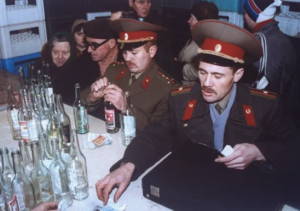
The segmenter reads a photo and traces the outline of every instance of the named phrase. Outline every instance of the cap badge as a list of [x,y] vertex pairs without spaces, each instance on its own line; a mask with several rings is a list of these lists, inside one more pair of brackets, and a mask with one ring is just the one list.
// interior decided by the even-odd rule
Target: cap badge
[[126,42],[129,38],[129,36],[126,32],[124,35],[124,40],[126,40]]
[[217,44],[215,47],[215,51],[218,52],[219,52],[223,49],[222,48],[221,44]]
[[193,108],[194,104],[192,103],[190,103],[189,106],[191,108]]

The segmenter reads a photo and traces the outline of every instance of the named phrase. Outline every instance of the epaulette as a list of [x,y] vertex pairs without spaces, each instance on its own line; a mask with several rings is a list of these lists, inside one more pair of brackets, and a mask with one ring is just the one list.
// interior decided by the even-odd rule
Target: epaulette
[[123,65],[126,63],[123,61],[116,61],[110,64],[113,66]]
[[249,87],[250,91],[251,94],[257,96],[269,99],[275,100],[277,96],[277,94],[276,93],[264,90],[261,90]]
[[166,79],[166,80],[168,84],[174,85],[178,82],[177,81],[165,73],[163,73],[159,71],[157,71],[157,75],[161,76],[162,78]]
[[194,85],[186,85],[188,86],[183,86],[177,87],[172,90],[171,95],[174,96],[184,94],[189,93],[193,86]]

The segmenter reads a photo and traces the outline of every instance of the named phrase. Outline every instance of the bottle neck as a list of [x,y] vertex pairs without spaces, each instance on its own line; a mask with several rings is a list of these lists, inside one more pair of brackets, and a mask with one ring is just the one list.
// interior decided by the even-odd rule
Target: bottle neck
[[60,96],[58,99],[57,106],[58,104],[58,109],[59,109],[61,113],[65,115],[66,114],[63,104],[62,99]]
[[77,134],[76,134],[75,130],[72,130],[71,135],[71,145],[70,154],[72,155],[80,153],[79,143],[77,138]]
[[13,91],[12,89],[9,89],[7,90],[8,94],[8,101],[9,105],[11,105],[16,106],[17,104],[16,100],[14,96]]
[[29,152],[27,146],[24,144],[26,143],[20,145],[20,150],[22,157],[24,163],[27,163],[31,161],[30,157],[29,156]]
[[16,175],[22,175],[23,171],[22,173],[23,166],[21,164],[21,158],[20,154],[16,153],[17,154],[13,154],[13,157],[12,155],[14,170]]
[[4,168],[7,167],[12,168],[12,167],[9,157],[8,152],[3,152],[1,153],[2,161],[2,172]]
[[57,141],[53,141],[51,142],[53,151],[55,154],[54,153],[54,158],[52,159],[57,160],[61,160],[61,156],[59,148],[59,142]]
[[39,166],[41,162],[40,149],[38,145],[31,145],[32,153],[33,161],[33,165],[35,166]]
[[81,101],[81,96],[80,87],[76,87],[75,90],[75,94],[76,100]]

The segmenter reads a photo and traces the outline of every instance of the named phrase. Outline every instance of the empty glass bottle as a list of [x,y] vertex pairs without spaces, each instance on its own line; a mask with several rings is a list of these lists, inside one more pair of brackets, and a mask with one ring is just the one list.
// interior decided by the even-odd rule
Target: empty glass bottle
[[129,92],[125,92],[124,95],[124,108],[121,114],[122,141],[123,145],[128,146],[133,138],[136,136],[136,126],[135,115],[131,107],[130,100],[130,94]]
[[2,184],[2,179],[1,181],[2,175],[0,175],[0,211],[8,211],[8,208],[6,199],[6,195],[4,186]]
[[53,88],[51,78],[49,74],[50,74],[50,66],[47,62],[46,67],[46,75],[44,79],[45,92],[46,96],[47,103],[50,104],[51,98],[52,93],[53,95]]
[[59,94],[56,96],[57,100],[57,105],[58,119],[62,124],[63,135],[63,139],[66,144],[67,142],[69,146],[70,144],[70,140],[71,124],[69,116],[66,114],[62,100],[62,96]]
[[66,165],[63,160],[60,153],[59,147],[59,143],[58,139],[52,139],[51,142],[54,154],[53,153],[53,158],[52,163],[49,170],[50,170],[53,187],[54,193],[54,197],[55,201],[63,201],[67,206],[71,206],[71,205],[73,201],[72,196],[69,189],[69,183],[67,169]]
[[2,163],[2,183],[5,189],[7,203],[12,200],[11,183],[14,177],[14,171],[12,166],[11,161],[9,157],[9,151],[6,147],[2,147],[0,150],[1,157]]
[[27,117],[28,119],[28,113],[26,107],[25,99],[24,99],[23,95],[24,89],[23,91],[22,86],[23,85],[19,84],[19,99],[20,105],[19,107],[18,118],[20,129],[21,139],[27,141],[27,142],[29,141],[29,137],[26,122]]
[[39,142],[38,140],[40,148],[41,158],[45,167],[49,169],[50,165],[51,165],[52,161],[49,151],[49,147],[48,149],[46,134],[43,132],[39,134]]
[[89,195],[88,180],[87,170],[86,159],[85,157],[80,150],[76,130],[72,130],[71,133],[71,145],[70,154],[71,158],[69,162],[67,164],[69,180],[70,180],[70,189],[74,199],[77,200],[82,200],[86,199]]
[[30,144],[32,151],[33,163],[34,165],[30,178],[32,182],[34,189],[36,203],[39,204],[43,202],[49,202],[54,200],[53,193],[53,188],[50,173],[44,165],[41,159],[40,152],[39,143],[35,141],[30,143]]
[[76,129],[79,134],[84,134],[89,132],[89,127],[87,110],[86,106],[83,100],[82,99],[80,91],[80,84],[78,83],[76,84],[75,85],[75,93],[76,97],[75,101],[73,105],[73,110],[74,114],[75,122]]
[[15,172],[15,176],[12,182],[12,195],[16,195],[20,211],[30,211],[35,205],[34,190],[29,178],[25,172],[23,166],[21,162],[21,154],[19,150],[11,152],[12,159]]
[[48,144],[49,152],[51,157],[53,156],[53,152],[51,142],[52,139],[59,139],[59,123],[57,117],[58,116],[57,113],[55,103],[55,94],[54,94],[50,97],[52,98],[50,106],[51,112],[51,117],[47,126],[47,134]]
[[7,112],[7,116],[11,131],[12,136],[14,140],[18,140],[21,139],[19,123],[18,118],[18,112],[19,110],[17,102],[14,96],[12,87],[9,85],[8,87],[7,85],[8,103]]
[[24,75],[24,70],[22,66],[21,65],[18,69],[19,79],[20,84],[24,84],[26,80],[25,73]]
[[19,146],[22,159],[22,164],[24,169],[27,176],[30,177],[31,172],[33,168],[33,163],[30,157],[28,149],[27,142],[23,140],[20,140],[19,142]]

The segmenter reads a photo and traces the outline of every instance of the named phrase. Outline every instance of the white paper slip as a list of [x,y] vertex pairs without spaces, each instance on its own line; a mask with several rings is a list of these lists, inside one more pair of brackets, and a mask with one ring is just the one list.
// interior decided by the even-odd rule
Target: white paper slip
[[222,152],[220,153],[225,156],[225,157],[230,155],[230,153],[231,155],[233,151],[234,151],[232,147],[230,145],[226,145]]

